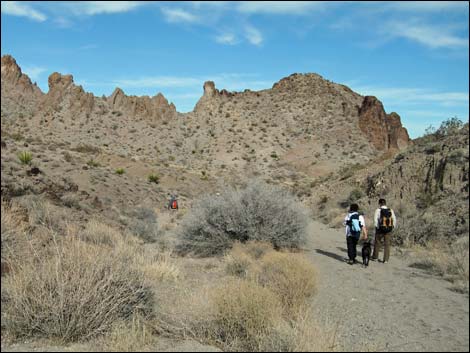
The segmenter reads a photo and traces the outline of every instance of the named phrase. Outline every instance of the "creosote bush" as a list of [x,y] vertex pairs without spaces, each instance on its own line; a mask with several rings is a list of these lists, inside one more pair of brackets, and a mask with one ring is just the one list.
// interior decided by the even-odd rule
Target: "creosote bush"
[[299,203],[296,198],[283,189],[259,181],[251,182],[244,189],[238,190],[230,189],[218,196],[208,196],[197,202],[190,212],[183,220],[179,235],[180,241],[176,250],[183,255],[191,253],[198,256],[208,256],[219,255],[231,248],[234,242],[246,242],[251,240],[271,243],[276,249],[285,248],[301,248],[305,243],[308,217],[304,209]]
[[120,168],[116,169],[115,173],[119,175],[121,175],[125,173],[125,170],[123,168]]

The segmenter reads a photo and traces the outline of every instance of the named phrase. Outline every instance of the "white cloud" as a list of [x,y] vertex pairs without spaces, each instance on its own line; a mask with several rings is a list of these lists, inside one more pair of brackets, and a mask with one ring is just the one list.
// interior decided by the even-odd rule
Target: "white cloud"
[[234,45],[238,43],[238,41],[236,37],[233,33],[225,33],[218,35],[215,39],[217,43],[229,45]]
[[468,47],[469,43],[468,38],[463,38],[452,34],[449,28],[442,26],[438,27],[436,26],[422,25],[403,22],[391,22],[383,28],[390,36],[406,38],[420,43],[431,48],[459,48]]
[[1,12],[9,15],[27,17],[33,20],[41,22],[45,21],[48,18],[44,14],[40,12],[35,10],[27,4],[21,2],[15,1],[1,1]]
[[[393,2],[388,2],[386,8],[394,10],[416,12],[430,12],[453,11],[458,11],[468,9],[468,2],[464,1],[397,1]],[[385,5],[382,1],[381,6]]]
[[127,12],[144,5],[149,4],[142,1],[76,1],[74,2],[68,2],[64,4],[74,15],[93,15],[115,13]]
[[46,72],[47,69],[42,67],[34,66],[26,66],[22,68],[22,71],[29,76],[32,81],[37,81],[42,73]]
[[324,8],[326,2],[320,1],[242,1],[238,3],[237,10],[240,12],[250,14],[277,14],[300,15],[306,15],[311,11],[316,9],[320,9]]
[[199,17],[189,12],[179,8],[174,8],[162,7],[161,10],[165,17],[168,22],[173,23],[195,23],[200,21]]
[[258,46],[263,42],[263,36],[261,32],[257,29],[251,26],[246,26],[245,29],[245,36],[248,41],[252,44]]
[[123,88],[196,88],[202,90],[204,81],[214,81],[218,89],[226,89],[232,91],[237,91],[247,89],[255,90],[269,88],[273,85],[273,81],[259,80],[257,75],[240,73],[218,73],[220,74],[182,77],[178,76],[154,76],[135,78],[123,78],[108,82],[96,82],[92,85],[103,86],[117,86]]
[[121,79],[112,82],[120,87],[189,87],[197,85],[202,85],[201,80],[191,77],[164,76],[154,76],[152,77],[144,77],[136,79]]
[[376,96],[383,101],[387,100],[389,103],[410,104],[436,103],[445,106],[464,106],[469,104],[469,92],[438,92],[427,89],[415,88],[404,88],[361,86],[350,86],[353,90],[363,95],[371,95]]

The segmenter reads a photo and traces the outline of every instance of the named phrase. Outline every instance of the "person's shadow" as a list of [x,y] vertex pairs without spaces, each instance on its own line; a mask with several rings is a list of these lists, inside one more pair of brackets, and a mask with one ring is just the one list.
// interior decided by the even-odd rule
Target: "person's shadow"
[[344,257],[334,253],[326,251],[319,249],[315,249],[316,252],[322,255],[332,258],[341,262],[345,262],[346,260]]

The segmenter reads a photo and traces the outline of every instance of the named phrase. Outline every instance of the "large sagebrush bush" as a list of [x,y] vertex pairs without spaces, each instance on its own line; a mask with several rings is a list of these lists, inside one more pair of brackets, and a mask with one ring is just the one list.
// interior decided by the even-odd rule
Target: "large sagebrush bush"
[[226,250],[231,248],[234,242],[260,241],[271,243],[276,249],[285,248],[300,248],[305,244],[308,216],[298,200],[287,191],[260,181],[252,181],[243,189],[230,189],[219,195],[205,197],[197,202],[183,221],[179,234],[180,241],[176,248],[180,254],[192,254],[200,256],[210,256],[222,254]]

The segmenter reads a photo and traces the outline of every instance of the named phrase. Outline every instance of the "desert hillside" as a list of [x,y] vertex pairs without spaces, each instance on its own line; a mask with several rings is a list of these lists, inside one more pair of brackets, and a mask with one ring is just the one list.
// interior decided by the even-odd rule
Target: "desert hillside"
[[[48,92],[42,92],[21,70],[13,57],[4,55],[1,65],[2,351],[88,350],[101,351],[339,351],[348,349],[364,351],[403,349],[413,351],[437,349],[468,350],[468,200],[469,184],[468,125],[452,119],[421,139],[411,140],[397,113],[387,113],[381,102],[373,96],[361,96],[345,86],[327,80],[315,73],[289,75],[264,91],[229,92],[210,81],[201,84],[201,97],[191,113],[179,113],[161,92],[152,97],[127,96],[119,87],[109,96],[97,97],[75,84],[71,74],[51,73]],[[390,265],[374,262],[367,268],[345,264],[343,218],[351,202],[358,202],[371,229],[372,215],[379,197],[386,197],[399,219]],[[170,194],[178,196],[179,210],[167,210]]]
[[[51,74],[49,78],[49,91],[43,94],[24,74],[11,56],[2,56],[2,132],[21,135],[26,139],[40,141],[47,145],[61,145],[64,150],[73,151],[84,147],[89,150],[89,156],[98,159],[103,166],[114,168],[129,166],[129,172],[142,176],[142,170],[155,169],[162,177],[161,185],[170,188],[174,187],[169,179],[180,178],[192,180],[195,174],[212,182],[223,180],[233,183],[249,177],[261,175],[274,181],[305,188],[317,179],[339,169],[347,159],[363,165],[384,153],[395,153],[411,143],[397,113],[386,114],[381,103],[373,97],[364,97],[339,84],[333,83],[316,74],[294,74],[277,82],[272,89],[260,91],[229,92],[217,89],[212,81],[204,83],[204,92],[193,112],[182,114],[160,94],[153,97],[126,96],[119,87],[108,97],[96,97],[74,84],[72,75]],[[178,186],[182,193],[201,190],[201,188]]]

